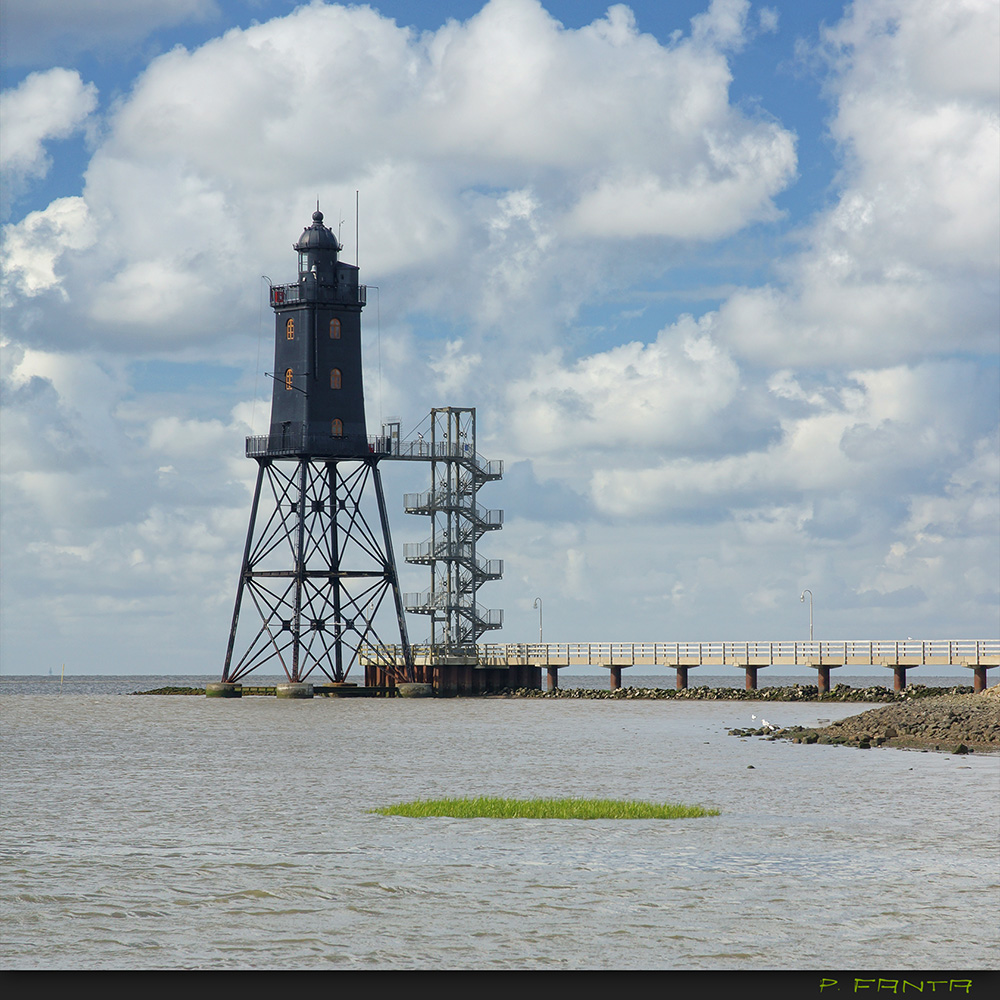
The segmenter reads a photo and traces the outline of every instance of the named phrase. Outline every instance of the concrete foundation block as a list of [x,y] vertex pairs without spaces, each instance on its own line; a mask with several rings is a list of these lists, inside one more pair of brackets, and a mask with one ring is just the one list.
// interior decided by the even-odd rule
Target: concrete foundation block
[[277,698],[298,699],[311,699],[315,696],[312,683],[287,683],[276,685],[275,692]]
[[229,698],[242,698],[242,685],[235,683],[227,683],[220,682],[206,684],[206,697]]
[[397,684],[396,689],[397,696],[402,697],[416,698],[433,696],[433,686],[428,683],[423,683],[409,682]]

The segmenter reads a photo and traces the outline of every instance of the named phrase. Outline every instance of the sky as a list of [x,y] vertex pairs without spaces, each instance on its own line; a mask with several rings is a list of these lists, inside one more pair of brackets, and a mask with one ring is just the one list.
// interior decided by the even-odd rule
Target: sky
[[[771,0],[654,0],[612,5],[581,0],[449,0],[353,5],[262,0],[4,0],[0,45],[1,291],[0,305],[0,669],[5,673],[221,674],[257,463],[244,457],[244,436],[266,430],[274,333],[264,279],[294,280],[294,244],[318,202],[372,291],[363,319],[369,432],[392,415],[414,430],[434,406],[476,406],[480,454],[505,462],[505,477],[480,491],[481,505],[505,510],[504,529],[481,540],[480,555],[504,560],[504,579],[481,588],[481,605],[504,610],[504,627],[484,641],[534,642],[541,608],[546,642],[807,640],[810,591],[817,640],[996,638],[1000,633],[1000,417],[998,274],[1000,251],[1000,9],[994,0]],[[424,539],[427,520],[403,513],[402,494],[428,489],[427,468],[416,463],[382,463],[402,589],[425,590],[428,570],[402,564],[402,544]],[[411,640],[426,639],[426,618],[407,616]]]

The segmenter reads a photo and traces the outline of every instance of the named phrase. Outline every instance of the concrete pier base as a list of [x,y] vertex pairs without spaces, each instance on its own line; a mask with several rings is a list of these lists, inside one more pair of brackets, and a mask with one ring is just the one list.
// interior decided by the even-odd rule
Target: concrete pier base
[[206,684],[206,697],[231,698],[242,698],[242,685],[237,683],[220,682]]
[[828,693],[830,689],[830,668],[827,666],[817,667],[817,679],[818,693],[823,694]]
[[621,687],[621,667],[610,667],[610,690],[619,690]]
[[547,690],[552,691],[556,690],[558,687],[558,669],[554,667],[546,667],[547,679]]
[[683,690],[688,688],[688,667],[676,667],[676,690]]
[[410,698],[433,697],[433,685],[429,683],[411,682],[404,682],[396,685],[396,693],[398,697]]
[[903,691],[906,686],[906,667],[898,664],[893,666],[894,676],[894,690],[898,692]]
[[745,668],[745,690],[757,690],[757,672],[758,668],[755,666],[746,665]]
[[315,696],[312,683],[286,683],[276,685],[275,692],[277,698],[296,699],[311,699]]
[[974,669],[974,693],[980,693],[986,690],[987,686],[987,674],[985,666],[976,666]]

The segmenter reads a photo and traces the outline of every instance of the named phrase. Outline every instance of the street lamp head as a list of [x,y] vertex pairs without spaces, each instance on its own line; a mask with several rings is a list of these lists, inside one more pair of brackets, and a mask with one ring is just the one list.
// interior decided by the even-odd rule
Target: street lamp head
[[813,640],[813,596],[811,590],[807,589],[804,590],[800,596],[800,602],[804,603],[806,594],[809,594],[809,638],[811,643]]

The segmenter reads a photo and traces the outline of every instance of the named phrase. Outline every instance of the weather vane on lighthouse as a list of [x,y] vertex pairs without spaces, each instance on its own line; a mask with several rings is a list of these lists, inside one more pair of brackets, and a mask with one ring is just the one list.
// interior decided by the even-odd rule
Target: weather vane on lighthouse
[[268,434],[247,438],[246,454],[259,464],[221,684],[211,686],[220,694],[235,693],[240,679],[264,664],[277,660],[288,681],[278,692],[291,696],[312,696],[308,678],[317,671],[333,684],[342,683],[359,660],[386,646],[375,622],[392,621],[403,654],[385,665],[386,676],[411,681],[413,668],[378,462],[385,454],[385,440],[368,436],[365,417],[361,343],[361,313],[366,301],[366,286],[359,284],[359,267],[338,260],[341,244],[324,221],[318,207],[294,248],[298,255],[298,281],[270,287],[270,302],[275,314],[275,345],[272,400]]

